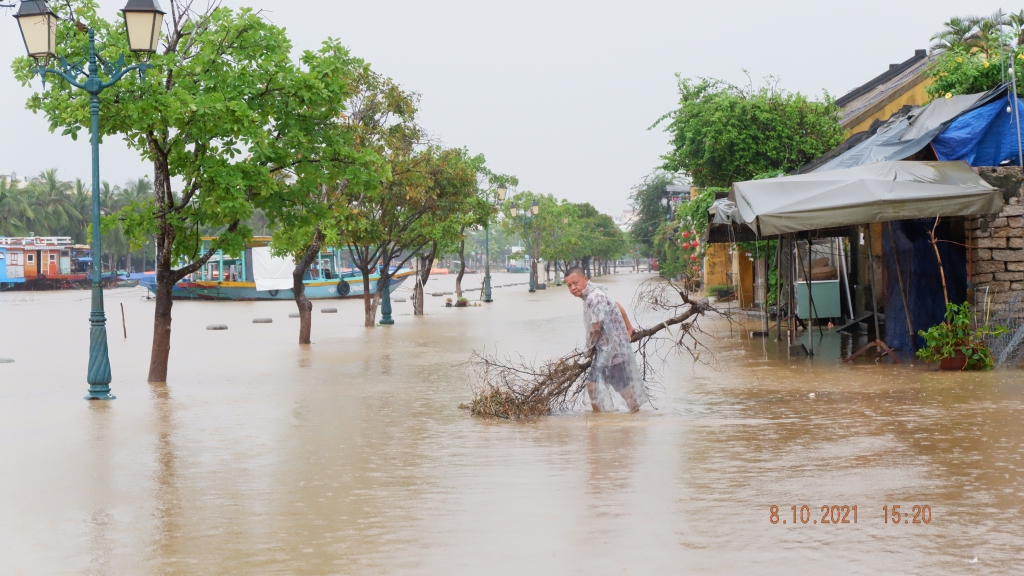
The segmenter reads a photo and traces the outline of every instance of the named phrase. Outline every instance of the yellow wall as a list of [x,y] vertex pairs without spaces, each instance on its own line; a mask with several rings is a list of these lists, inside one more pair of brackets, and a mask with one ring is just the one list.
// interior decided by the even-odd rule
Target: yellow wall
[[709,244],[704,260],[704,274],[705,278],[704,283],[704,287],[717,286],[724,286],[729,284],[727,273],[732,272],[732,267],[727,244]]
[[737,297],[740,307],[745,308],[752,307],[754,302],[753,277],[753,261],[740,251],[735,251],[734,255],[736,270],[737,274],[733,277],[738,279],[737,284]]
[[853,134],[867,130],[876,118],[884,122],[893,114],[906,105],[920,106],[929,102],[930,98],[925,89],[931,82],[931,79],[925,79],[906,92],[899,95],[869,116],[863,118],[855,125],[849,128],[849,134]]

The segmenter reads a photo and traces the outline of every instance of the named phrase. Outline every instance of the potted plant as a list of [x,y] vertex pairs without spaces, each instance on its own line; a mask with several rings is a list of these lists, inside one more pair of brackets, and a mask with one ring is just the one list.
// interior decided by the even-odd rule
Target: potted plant
[[450,298],[446,298],[446,304],[445,302],[446,307],[453,307],[452,299]]
[[919,333],[926,341],[925,347],[917,351],[918,357],[930,363],[937,362],[942,370],[990,370],[994,365],[994,360],[987,338],[1000,336],[1009,330],[1004,326],[987,326],[971,329],[970,305],[966,303],[960,304],[948,303],[943,322]]
[[467,298],[463,297],[459,297],[455,303],[455,307],[466,307],[469,305],[469,301]]

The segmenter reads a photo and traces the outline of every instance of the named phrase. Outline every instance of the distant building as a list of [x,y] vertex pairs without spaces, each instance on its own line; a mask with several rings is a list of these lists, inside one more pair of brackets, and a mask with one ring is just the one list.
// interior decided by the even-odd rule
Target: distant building
[[637,211],[632,209],[624,209],[619,217],[613,217],[613,220],[619,229],[625,232],[628,232],[638,217]]

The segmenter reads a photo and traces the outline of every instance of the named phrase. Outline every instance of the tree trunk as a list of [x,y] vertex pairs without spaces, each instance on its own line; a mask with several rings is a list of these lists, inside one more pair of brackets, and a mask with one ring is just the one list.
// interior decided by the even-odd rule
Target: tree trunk
[[421,256],[416,256],[418,265],[416,271],[414,291],[414,316],[423,315],[424,287],[422,281],[422,276],[421,272],[424,260]]
[[424,288],[430,277],[431,267],[434,258],[436,254],[437,246],[437,242],[433,242],[430,251],[421,258],[421,265],[417,281],[417,301],[414,310],[414,315],[424,315]]
[[300,317],[299,344],[311,344],[311,318],[312,304],[305,294],[303,278],[306,271],[312,262],[320,252],[323,236],[318,226],[314,234],[313,242],[305,252],[293,272],[293,287],[294,297]]
[[[456,280],[456,295],[457,299],[463,297],[462,286],[462,281],[466,271],[465,256],[465,237],[464,234],[460,243],[459,251],[460,261],[460,268]],[[463,229],[460,233],[464,233]]]
[[171,295],[175,283],[169,274],[164,274],[157,282],[157,287],[152,348],[148,382],[153,383],[166,382],[170,349],[172,300]]
[[364,291],[363,299],[364,303],[364,327],[368,328],[375,327],[376,307],[374,301],[375,297],[375,293],[371,292],[370,287],[370,275],[369,268],[365,268],[362,272]]

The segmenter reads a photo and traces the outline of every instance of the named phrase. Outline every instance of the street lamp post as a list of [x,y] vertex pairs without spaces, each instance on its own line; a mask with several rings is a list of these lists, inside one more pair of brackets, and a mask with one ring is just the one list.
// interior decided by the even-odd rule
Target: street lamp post
[[[489,241],[489,223],[485,225],[485,266],[484,289],[484,302],[488,303],[493,302],[492,297],[490,266]],[[497,198],[496,205],[504,202],[508,191],[506,185],[501,184],[496,188]]]
[[[533,294],[536,290],[536,262],[533,257],[532,252],[532,245],[529,232],[529,226],[530,222],[539,212],[539,205],[537,201],[534,201],[528,210],[522,211],[515,205],[510,206],[509,212],[512,218],[519,219],[523,222],[524,230],[524,234],[527,246],[527,253],[530,257],[530,267],[529,292]],[[520,217],[519,212],[524,212]]]
[[[88,29],[89,46],[87,67],[83,68],[81,63],[72,64],[61,58],[57,68],[50,68],[46,63],[56,55],[56,17],[45,0],[23,0],[16,16],[28,54],[39,64],[36,69],[45,85],[46,74],[53,74],[63,78],[72,86],[86,91],[90,96],[92,167],[92,290],[90,324],[90,349],[87,380],[90,389],[86,400],[115,400],[109,386],[111,378],[106,332],[101,273],[102,266],[97,266],[97,258],[101,253],[99,150],[99,94],[120,81],[125,74],[137,70],[142,74],[152,66],[146,62],[126,67],[123,55],[114,63],[103,61],[96,51],[94,30]],[[156,51],[164,14],[157,0],[129,0],[123,11],[130,50],[135,53],[148,54]],[[100,64],[110,79],[105,82],[99,76]]]

